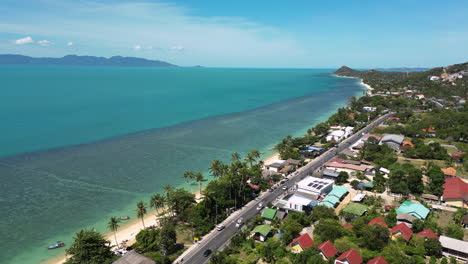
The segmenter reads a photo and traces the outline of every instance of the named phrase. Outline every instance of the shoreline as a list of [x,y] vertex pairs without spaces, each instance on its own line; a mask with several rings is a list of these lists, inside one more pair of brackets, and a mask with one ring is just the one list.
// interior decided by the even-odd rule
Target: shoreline
[[342,76],[334,74],[332,74],[332,76],[342,78],[348,78],[359,79],[360,81],[360,85],[365,87],[367,91],[366,92],[367,95],[372,95],[372,90],[373,92],[374,88],[370,86],[371,85],[365,83],[362,78],[356,77],[346,76]]

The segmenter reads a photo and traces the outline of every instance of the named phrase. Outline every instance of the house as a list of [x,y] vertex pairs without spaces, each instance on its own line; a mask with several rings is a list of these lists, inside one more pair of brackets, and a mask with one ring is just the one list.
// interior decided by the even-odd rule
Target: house
[[468,242],[451,238],[444,236],[440,236],[439,240],[442,246],[442,254],[447,257],[454,257],[459,261],[463,262],[468,261]]
[[296,192],[289,194],[288,194],[282,198],[281,198],[276,202],[275,206],[282,208],[287,211],[289,211],[304,212],[306,207],[312,208],[318,205],[317,197],[307,193],[300,192]]
[[311,247],[314,245],[314,241],[310,236],[308,233],[304,233],[290,242],[289,246],[294,253],[299,253],[306,249]]
[[355,158],[357,157],[357,153],[349,149],[344,149],[346,150],[341,151],[341,154],[343,154],[350,157],[355,157]]
[[325,179],[308,176],[296,184],[296,188],[298,192],[302,192],[307,193],[314,195],[318,197],[323,196],[329,193],[333,188],[334,181],[329,179]]
[[452,159],[457,162],[463,162],[463,157],[464,157],[466,153],[464,152],[461,152],[457,153],[453,153],[452,155]]
[[427,194],[423,194],[422,193],[421,198],[428,202],[437,203],[439,201],[439,197],[435,196],[437,195]]
[[357,216],[361,216],[366,212],[368,207],[365,205],[357,203],[350,203],[347,207],[343,209],[343,212],[345,212],[353,215],[357,217]]
[[156,264],[156,262],[151,259],[139,254],[133,250],[124,255],[124,256],[113,262],[113,264]]
[[403,135],[389,134],[385,134],[382,138],[378,145],[382,145],[385,144],[387,145],[394,150],[397,151],[401,148],[400,147],[404,140],[404,136]]
[[427,129],[421,129],[424,133],[425,131],[426,136],[435,137],[436,135],[436,130],[429,128]]
[[332,162],[328,162],[323,165],[329,169],[341,171],[345,171],[349,173],[350,173],[353,171],[359,171],[364,173],[365,172],[369,169],[369,167],[362,165],[347,164],[343,163]]
[[382,137],[372,134],[365,134],[365,136],[364,134],[360,140],[364,142],[368,141],[368,139],[372,137],[373,138],[374,138],[378,141],[380,141]]
[[384,220],[381,217],[377,217],[373,219],[367,224],[370,225],[379,224],[385,227],[389,227],[388,226]]
[[284,166],[280,171],[279,169],[279,173],[283,175],[284,176],[289,174],[294,171],[294,167],[290,165],[288,165]]
[[335,260],[335,264],[360,264],[364,261],[363,260],[359,253],[354,249],[350,249],[350,250],[344,252]]
[[270,233],[272,229],[269,225],[258,225],[260,226],[256,226],[251,232],[252,235],[253,233],[254,238],[262,242],[266,241],[266,240]]
[[340,173],[336,170],[324,169],[322,172],[322,177],[326,179],[330,179],[334,181],[336,181],[339,174]]
[[352,127],[346,127],[336,126],[332,126],[330,130],[328,132],[330,133],[326,136],[326,140],[329,141],[331,141],[338,142],[348,137],[352,134],[354,128]]
[[332,190],[319,204],[320,205],[322,205],[333,208],[348,194],[348,188],[341,186],[335,186]]
[[432,81],[435,81],[440,80],[440,77],[436,76],[430,76],[430,78],[428,78]]
[[431,229],[426,229],[422,231],[417,234],[417,237],[422,237],[426,239],[432,238],[437,239],[439,239],[438,235],[434,233]]
[[261,216],[268,222],[266,223],[273,221],[275,218],[275,214],[276,216],[277,211],[276,209],[268,208],[268,207],[264,209]]
[[457,177],[451,178],[446,178],[443,186],[444,190],[442,195],[442,199],[447,205],[464,208],[468,208],[468,183]]
[[397,210],[396,209],[397,214],[408,214],[418,218],[422,220],[426,219],[427,215],[429,214],[430,210],[423,205],[419,203],[408,201],[404,201],[400,206]]
[[338,252],[338,251],[333,244],[333,243],[328,240],[328,241],[325,242],[321,244],[317,247],[319,251],[319,252],[325,260],[327,260],[333,257],[335,257]]
[[377,110],[377,107],[364,106],[362,109],[363,111],[374,112]]
[[399,213],[401,214],[397,214],[397,223],[405,223],[410,227],[412,227],[412,223],[417,219],[416,217],[409,214],[403,213]]
[[404,143],[403,141],[402,148],[409,147],[414,147],[414,144],[412,142],[406,141]]
[[402,237],[408,242],[409,242],[413,233],[411,229],[404,223],[401,223],[395,226],[391,229],[392,239],[395,240],[399,237],[401,236]]
[[272,172],[278,173],[279,171],[285,167],[284,161],[276,161],[268,165],[266,165],[267,170],[271,171]]
[[445,177],[456,177],[456,169],[452,167],[447,167],[449,168],[443,168],[440,170],[444,173]]
[[425,98],[426,97],[422,94],[416,94],[415,97],[420,100]]
[[302,161],[300,160],[290,159],[288,159],[284,162],[290,165],[291,166],[296,169],[299,168],[299,164],[300,165]]
[[379,256],[377,257],[372,259],[367,262],[367,264],[387,264],[386,260],[381,256]]

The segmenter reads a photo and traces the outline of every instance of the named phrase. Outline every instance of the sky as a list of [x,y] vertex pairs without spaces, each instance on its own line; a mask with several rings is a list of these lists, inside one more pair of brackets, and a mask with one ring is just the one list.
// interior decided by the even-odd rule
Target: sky
[[116,55],[161,60],[183,66],[232,67],[299,68],[337,68],[343,65],[359,68],[394,67],[435,67],[468,61],[468,1],[413,0],[371,1],[329,0],[325,1],[301,0],[288,1],[270,0],[238,0],[234,1],[204,0],[157,1],[150,0],[0,0],[0,54],[21,54],[36,57],[59,57],[70,54],[110,57]]

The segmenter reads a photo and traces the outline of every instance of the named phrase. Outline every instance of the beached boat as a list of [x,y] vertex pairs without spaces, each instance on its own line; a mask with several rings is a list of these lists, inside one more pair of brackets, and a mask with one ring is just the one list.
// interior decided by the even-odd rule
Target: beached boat
[[196,182],[191,182],[190,185],[198,185],[198,183]]
[[128,216],[121,216],[117,217],[117,220],[128,220],[131,218]]
[[54,245],[51,245],[46,248],[50,249],[54,249],[62,247],[66,246],[64,245],[66,244],[60,241],[56,241],[58,242]]

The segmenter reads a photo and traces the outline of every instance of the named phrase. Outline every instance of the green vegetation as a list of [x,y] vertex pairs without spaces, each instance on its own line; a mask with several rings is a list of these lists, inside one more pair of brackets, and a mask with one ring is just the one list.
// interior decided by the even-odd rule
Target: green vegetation
[[66,250],[66,254],[70,256],[65,263],[68,264],[79,264],[112,263],[117,257],[111,251],[109,245],[109,241],[105,240],[102,234],[94,230],[82,230],[75,234],[74,243]]

